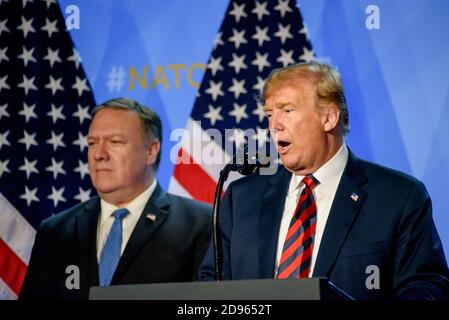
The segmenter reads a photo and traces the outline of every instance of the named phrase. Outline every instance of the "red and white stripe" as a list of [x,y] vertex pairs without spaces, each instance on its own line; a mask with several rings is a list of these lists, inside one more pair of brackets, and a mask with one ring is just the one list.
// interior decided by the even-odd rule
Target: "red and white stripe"
[[0,192],[0,300],[5,299],[17,299],[25,276],[32,249],[34,242],[36,231],[3,195]]
[[[170,181],[169,190],[171,193],[191,198],[212,204],[219,175],[225,164],[231,160],[231,156],[226,153],[219,144],[216,143],[208,132],[203,130],[199,123],[189,118],[186,130],[183,135],[178,153],[173,175]],[[240,176],[235,173],[231,173],[224,186],[224,191],[230,183]]]

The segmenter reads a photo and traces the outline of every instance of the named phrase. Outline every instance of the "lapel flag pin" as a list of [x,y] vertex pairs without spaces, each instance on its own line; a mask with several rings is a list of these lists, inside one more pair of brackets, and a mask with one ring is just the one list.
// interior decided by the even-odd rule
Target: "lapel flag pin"
[[357,201],[359,197],[357,194],[353,192],[350,197],[351,197],[351,198],[354,202],[358,202]]
[[148,215],[147,213],[146,218],[151,221],[155,221],[156,219],[156,215],[151,213],[149,214]]

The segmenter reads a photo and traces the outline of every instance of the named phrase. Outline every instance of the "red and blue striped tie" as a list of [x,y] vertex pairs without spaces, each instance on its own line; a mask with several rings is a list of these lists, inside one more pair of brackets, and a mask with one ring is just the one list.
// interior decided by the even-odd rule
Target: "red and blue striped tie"
[[290,223],[288,232],[284,243],[282,255],[279,264],[277,276],[278,279],[308,277],[310,272],[312,256],[316,227],[317,215],[316,204],[312,192],[313,188],[319,184],[316,178],[312,174],[304,177],[302,181],[305,185]]

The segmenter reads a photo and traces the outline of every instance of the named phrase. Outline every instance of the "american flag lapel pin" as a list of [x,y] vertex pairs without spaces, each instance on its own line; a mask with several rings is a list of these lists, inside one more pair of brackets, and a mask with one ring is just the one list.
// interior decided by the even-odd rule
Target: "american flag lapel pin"
[[351,197],[351,198],[354,202],[358,202],[357,201],[359,197],[357,194],[353,192],[350,197]]
[[152,213],[146,215],[146,219],[147,219],[154,222],[156,219],[156,215]]

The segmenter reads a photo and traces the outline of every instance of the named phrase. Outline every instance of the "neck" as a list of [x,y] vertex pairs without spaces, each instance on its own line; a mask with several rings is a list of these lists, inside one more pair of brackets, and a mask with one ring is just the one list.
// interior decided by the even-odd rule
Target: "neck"
[[317,169],[322,166],[335,156],[336,154],[340,149],[343,143],[343,138],[340,136],[330,136],[332,137],[328,140],[328,144],[326,149],[327,151],[323,156],[322,160],[321,160]]
[[152,176],[151,179],[147,179],[143,185],[139,187],[133,186],[133,190],[118,190],[114,192],[108,193],[102,193],[98,192],[100,198],[113,205],[119,208],[125,207],[147,189],[148,189],[154,180],[154,176]]
[[309,167],[299,168],[293,171],[289,170],[296,175],[303,175],[303,176],[315,173],[317,170],[334,157],[341,147],[343,143],[343,137],[339,135],[331,135],[327,136],[323,144],[323,148],[324,152],[320,150],[320,153],[315,155],[315,162],[310,165]]

